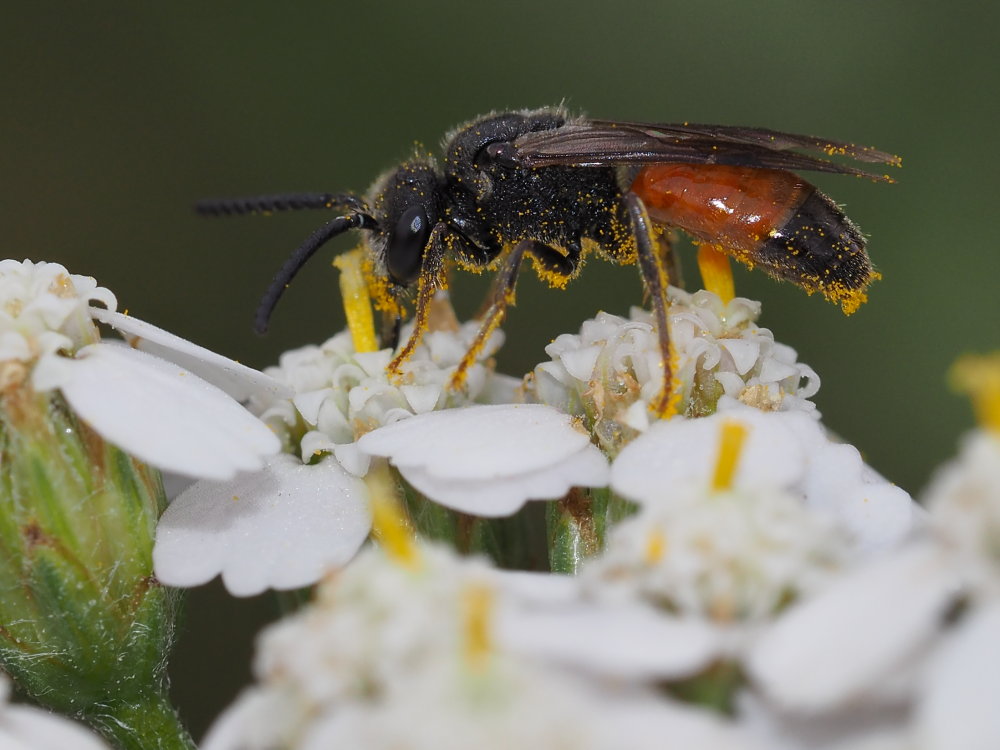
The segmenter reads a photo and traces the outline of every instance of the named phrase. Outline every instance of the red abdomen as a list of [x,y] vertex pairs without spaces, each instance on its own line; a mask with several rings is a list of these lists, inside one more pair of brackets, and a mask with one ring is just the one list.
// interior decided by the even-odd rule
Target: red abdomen
[[781,229],[815,188],[789,171],[746,167],[678,163],[652,165],[642,169],[630,188],[642,199],[655,222],[682,229],[701,241],[721,246],[738,254],[752,252],[777,229]]

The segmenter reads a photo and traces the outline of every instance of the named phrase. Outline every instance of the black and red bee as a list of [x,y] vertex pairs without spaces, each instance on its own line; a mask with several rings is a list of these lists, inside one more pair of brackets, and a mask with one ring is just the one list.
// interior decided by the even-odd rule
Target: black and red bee
[[285,263],[262,298],[255,325],[262,333],[282,292],[309,257],[328,240],[350,229],[363,230],[369,259],[369,283],[385,319],[383,343],[394,343],[404,297],[416,286],[414,333],[389,367],[394,374],[412,352],[425,328],[432,294],[446,285],[446,268],[451,261],[471,270],[494,269],[497,275],[476,340],[455,374],[457,385],[488,336],[502,320],[513,299],[517,274],[526,255],[542,279],[560,289],[579,272],[582,260],[590,251],[618,264],[637,264],[651,300],[664,362],[664,388],[657,408],[667,411],[672,389],[667,311],[668,229],[677,228],[745,263],[841,304],[850,313],[865,299],[864,290],[874,277],[862,234],[833,201],[791,170],[806,170],[854,175],[889,182],[889,176],[872,174],[795,150],[847,156],[859,161],[899,166],[900,158],[877,150],[835,141],[756,128],[711,125],[620,122],[573,117],[559,107],[487,115],[459,127],[445,138],[443,164],[420,154],[380,177],[364,197],[351,194],[302,194],[205,201],[197,205],[199,212],[210,215],[259,213],[308,208],[331,209],[339,214],[311,235]]

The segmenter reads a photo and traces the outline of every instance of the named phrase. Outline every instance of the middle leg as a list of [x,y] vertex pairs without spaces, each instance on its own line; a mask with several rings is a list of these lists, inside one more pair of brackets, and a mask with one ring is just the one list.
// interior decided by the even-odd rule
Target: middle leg
[[514,304],[517,277],[525,254],[531,254],[549,276],[570,279],[576,268],[578,256],[565,256],[552,248],[532,240],[521,240],[511,251],[503,263],[495,279],[490,293],[479,316],[480,327],[475,338],[450,379],[448,387],[452,390],[460,389],[464,383],[468,370],[473,364],[492,334],[503,321],[508,307]]
[[660,418],[667,418],[676,415],[680,396],[673,379],[674,354],[669,335],[669,313],[668,286],[669,278],[663,254],[658,251],[654,226],[641,199],[633,193],[628,193],[625,197],[626,208],[630,218],[637,249],[637,261],[643,281],[651,299],[663,364],[663,387],[652,407]]

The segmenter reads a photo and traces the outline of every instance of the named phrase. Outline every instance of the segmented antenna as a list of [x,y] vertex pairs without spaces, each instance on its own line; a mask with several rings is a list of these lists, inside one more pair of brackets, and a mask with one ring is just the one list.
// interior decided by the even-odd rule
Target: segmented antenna
[[261,300],[256,311],[254,329],[260,335],[267,331],[271,315],[278,301],[294,277],[309,259],[320,247],[333,238],[351,229],[374,229],[377,225],[372,216],[358,212],[332,219],[310,235],[288,258],[275,276]]
[[342,209],[361,210],[365,207],[361,199],[351,194],[312,193],[291,193],[283,194],[235,198],[201,200],[195,204],[195,210],[199,215],[214,216],[255,214],[265,214],[282,211],[290,211],[308,209]]

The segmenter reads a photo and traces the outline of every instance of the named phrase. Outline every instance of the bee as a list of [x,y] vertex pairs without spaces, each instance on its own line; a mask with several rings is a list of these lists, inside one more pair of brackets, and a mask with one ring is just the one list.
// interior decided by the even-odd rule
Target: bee
[[558,107],[487,114],[457,128],[444,138],[442,163],[421,152],[379,177],[366,195],[307,193],[202,201],[195,208],[205,215],[261,213],[312,208],[332,210],[337,214],[302,243],[279,270],[258,307],[255,328],[264,333],[277,301],[304,263],[330,239],[350,230],[360,230],[367,253],[367,277],[377,308],[383,311],[383,343],[395,345],[405,301],[415,291],[413,333],[388,367],[396,377],[426,328],[432,296],[446,285],[451,264],[473,271],[492,270],[496,277],[481,317],[480,332],[454,374],[452,386],[461,386],[465,372],[514,301],[516,280],[525,256],[543,280],[560,289],[577,275],[586,256],[594,253],[614,263],[637,265],[651,304],[663,358],[663,389],[654,406],[662,415],[670,412],[673,384],[667,314],[670,229],[678,229],[744,263],[838,303],[850,314],[865,300],[865,289],[875,277],[862,234],[833,201],[795,173],[794,169],[861,176],[891,183],[891,178],[801,152],[849,157],[862,162],[900,166],[900,158],[881,151],[832,140],[755,128],[716,125],[643,123],[587,119]]

